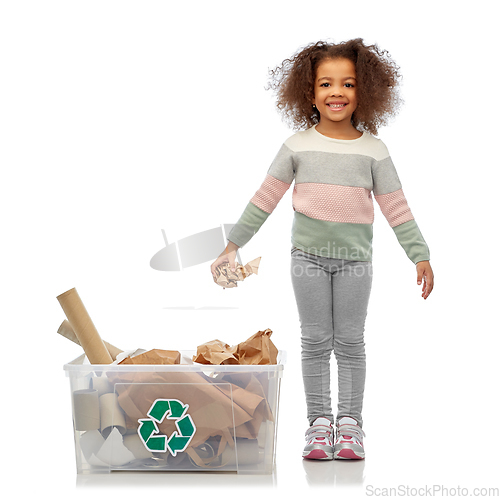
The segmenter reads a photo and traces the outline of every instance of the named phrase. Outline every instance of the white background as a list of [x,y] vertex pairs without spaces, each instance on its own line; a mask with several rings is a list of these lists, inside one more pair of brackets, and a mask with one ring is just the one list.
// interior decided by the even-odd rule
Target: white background
[[[236,2],[106,1],[19,1],[0,4],[0,79],[2,258],[2,352],[4,399],[2,406],[4,492],[12,484],[19,492],[62,498],[89,496],[131,498],[170,493],[178,488],[177,494],[255,496],[262,486],[272,495],[300,492],[318,484],[333,489],[353,482],[342,495],[363,498],[370,488],[441,486],[451,488],[498,487],[498,347],[498,172],[497,138],[498,88],[496,28],[493,2],[427,1],[406,4],[393,1],[320,2],[268,1]],[[365,333],[368,367],[364,413],[367,457],[365,463],[304,463],[301,458],[306,420],[300,368],[300,329],[289,273],[290,230],[293,214],[290,189],[258,235],[240,252],[244,263],[262,255],[259,273],[231,291],[213,285],[208,262],[173,274],[150,269],[149,260],[163,245],[162,228],[171,242],[220,224],[235,222],[261,183],[280,145],[291,133],[275,111],[272,92],[264,90],[269,70],[305,45],[323,38],[335,42],[360,37],[387,50],[401,67],[405,104],[399,116],[379,133],[391,153],[413,213],[431,251],[436,287],[427,302],[421,299],[415,271],[376,204],[374,248],[374,280]],[[272,328],[274,344],[288,353],[281,394],[276,477],[266,478],[221,475],[117,474],[96,478],[76,477],[69,386],[61,366],[81,354],[81,349],[55,333],[65,316],[55,296],[75,286],[102,337],[121,348],[195,349],[198,344],[216,338],[235,345],[259,330]],[[175,307],[220,307],[212,310],[165,309]]]

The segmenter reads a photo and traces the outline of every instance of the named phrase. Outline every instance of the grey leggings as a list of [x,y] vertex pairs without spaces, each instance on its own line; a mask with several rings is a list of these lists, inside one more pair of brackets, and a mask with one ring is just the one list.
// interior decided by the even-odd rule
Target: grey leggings
[[335,259],[313,255],[292,247],[291,254],[291,277],[297,304],[301,328],[302,370],[307,408],[307,415],[310,425],[318,417],[325,417],[334,422],[331,405],[330,386],[330,356],[333,349],[337,362],[338,374],[338,407],[337,420],[344,416],[351,416],[362,426],[362,410],[366,369],[364,335],[364,328],[372,281],[372,262]]

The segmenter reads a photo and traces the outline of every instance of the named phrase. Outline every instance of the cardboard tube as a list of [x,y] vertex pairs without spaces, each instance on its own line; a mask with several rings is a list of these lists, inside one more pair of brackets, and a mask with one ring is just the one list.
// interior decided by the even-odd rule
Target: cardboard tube
[[126,427],[125,416],[118,403],[117,397],[115,393],[108,393],[103,395],[99,399],[100,413],[101,417],[100,422],[101,433],[105,439],[107,438],[115,426],[122,435],[126,433]]
[[61,324],[57,332],[66,338],[70,340],[78,345],[80,345],[80,343],[77,337],[68,320],[66,318]]
[[83,390],[78,390],[73,392],[74,418],[75,426],[75,430],[79,431],[98,430],[100,427],[100,414],[98,394],[97,390],[89,389],[85,389]]
[[[64,320],[60,326],[57,332],[58,333],[75,343],[81,345],[72,327],[68,320]],[[103,342],[107,349],[113,360],[116,360],[117,355],[124,351],[118,348],[104,340]]]
[[104,375],[98,377],[92,377],[90,380],[90,388],[97,390],[99,397],[107,393],[111,393],[114,389],[111,383],[108,378]]
[[65,292],[57,297],[60,304],[63,309],[68,320],[88,358],[91,364],[111,364],[113,361],[107,349],[99,335],[90,317],[75,288]]
[[103,341],[103,342],[107,349],[113,360],[113,362],[116,358],[116,356],[122,352],[124,352],[122,350],[109,343],[104,340]]

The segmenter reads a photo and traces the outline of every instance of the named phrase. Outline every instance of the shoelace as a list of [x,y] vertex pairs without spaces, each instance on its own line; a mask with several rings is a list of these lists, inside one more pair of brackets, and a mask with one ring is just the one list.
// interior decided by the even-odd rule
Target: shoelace
[[332,440],[333,433],[333,429],[327,426],[321,425],[313,425],[305,432],[306,440],[314,439],[318,437],[325,437]]
[[359,426],[347,424],[344,424],[338,427],[338,436],[348,436],[356,438],[359,442],[362,442],[364,436],[365,437],[366,436],[364,432]]

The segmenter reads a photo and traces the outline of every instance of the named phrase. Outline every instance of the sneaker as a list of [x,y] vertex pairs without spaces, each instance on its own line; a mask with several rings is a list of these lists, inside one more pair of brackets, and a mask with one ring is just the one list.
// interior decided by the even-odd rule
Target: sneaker
[[334,459],[365,459],[365,454],[363,444],[364,431],[358,425],[356,419],[349,417],[341,417],[337,423],[337,437],[334,448]]
[[311,426],[306,432],[306,444],[302,456],[307,459],[324,460],[333,460],[333,451],[334,429],[330,420],[324,417],[320,417],[315,420]]

